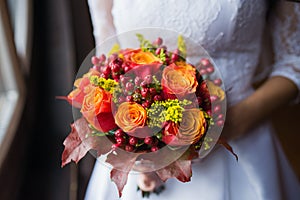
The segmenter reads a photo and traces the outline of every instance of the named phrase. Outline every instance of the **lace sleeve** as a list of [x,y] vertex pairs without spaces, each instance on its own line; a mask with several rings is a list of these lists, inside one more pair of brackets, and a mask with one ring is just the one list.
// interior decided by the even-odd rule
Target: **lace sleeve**
[[[275,61],[272,72],[271,71],[271,76],[282,76],[287,78],[293,81],[297,86],[300,92],[300,3],[295,3],[283,1],[279,1],[277,6],[272,16],[271,29],[273,40],[274,50],[274,54]],[[300,99],[300,95],[299,94],[297,99],[298,103]]]
[[113,0],[88,0],[89,7],[93,28],[93,32],[95,40],[96,45],[98,45],[104,41],[107,38],[115,34],[115,29],[114,27],[112,14],[111,12],[113,4]]

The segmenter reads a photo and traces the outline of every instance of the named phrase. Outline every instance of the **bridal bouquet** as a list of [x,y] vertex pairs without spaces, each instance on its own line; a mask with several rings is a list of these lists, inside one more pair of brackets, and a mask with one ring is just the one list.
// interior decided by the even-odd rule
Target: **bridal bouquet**
[[191,164],[192,160],[198,158],[200,149],[206,150],[211,148],[210,143],[213,139],[206,134],[215,126],[222,127],[224,122],[224,117],[221,104],[214,104],[224,101],[224,91],[219,87],[222,83],[220,79],[211,80],[205,80],[215,69],[208,58],[199,58],[199,63],[195,66],[186,61],[187,50],[185,42],[182,36],[178,36],[177,48],[171,51],[164,45],[162,39],[158,38],[153,42],[146,40],[142,34],[136,34],[140,44],[140,48],[121,48],[115,44],[107,55],[93,56],[91,60],[93,66],[81,77],[76,80],[74,84],[75,88],[65,99],[74,107],[79,109],[82,116],[71,125],[71,132],[64,142],[65,148],[62,155],[62,167],[73,160],[77,163],[90,150],[94,151],[98,157],[111,166],[111,179],[117,186],[120,197],[127,180],[127,176],[130,171],[148,172],[155,171],[162,181],[174,177],[183,182],[189,181],[192,175]]

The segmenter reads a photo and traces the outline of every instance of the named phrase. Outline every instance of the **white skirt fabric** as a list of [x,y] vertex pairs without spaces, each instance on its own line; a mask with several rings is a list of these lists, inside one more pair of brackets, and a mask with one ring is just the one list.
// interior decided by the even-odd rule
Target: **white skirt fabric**
[[[296,200],[300,199],[300,186],[298,181],[287,161],[280,146],[269,125],[266,124],[249,133],[246,137],[230,143],[239,157],[239,161],[235,161],[235,157],[222,147],[218,148],[212,152],[205,158],[197,163],[193,163],[193,171],[192,180],[187,183],[182,183],[174,179],[169,179],[165,184],[166,188],[160,195],[152,194],[148,200],[180,200],[184,199],[215,200],[286,200]],[[110,170],[100,162],[96,162],[85,197],[86,200],[112,200],[119,199],[117,189],[114,183],[110,179]],[[137,174],[130,174],[126,185],[123,192],[122,200],[134,200],[143,199],[140,192],[137,189]]]

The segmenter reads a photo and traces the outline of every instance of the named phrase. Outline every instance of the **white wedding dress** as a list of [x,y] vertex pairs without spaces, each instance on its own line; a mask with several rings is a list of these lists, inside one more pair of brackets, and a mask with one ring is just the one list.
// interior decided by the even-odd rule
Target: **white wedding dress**
[[[251,86],[262,49],[262,38],[266,22],[266,16],[268,8],[268,2],[263,0],[212,0],[208,1],[192,0],[119,0],[112,1],[108,0],[89,0],[89,4],[94,27],[94,34],[98,45],[107,37],[122,32],[144,27],[162,27],[177,31],[192,39],[203,46],[209,53],[219,68],[224,79],[229,106],[234,105],[252,93],[253,90]],[[171,178],[166,183],[166,189],[159,196],[152,194],[149,199],[172,200],[190,199],[217,200],[287,200],[300,199],[300,188],[299,183],[288,162],[269,124],[265,123],[243,137],[230,143],[239,157],[239,162],[227,151],[222,148],[218,148],[201,161],[193,164],[193,174],[191,182],[183,183]],[[274,15],[272,19],[271,33],[274,44],[275,62],[274,66],[269,66],[270,76],[283,76],[291,80],[300,88],[300,4],[289,3],[293,6],[289,13],[282,17]],[[86,193],[86,200],[111,200],[118,199],[118,193],[115,184],[110,181],[109,169],[97,161]],[[136,175],[131,174],[124,189],[122,199],[131,200],[142,199],[141,194],[137,190]]]

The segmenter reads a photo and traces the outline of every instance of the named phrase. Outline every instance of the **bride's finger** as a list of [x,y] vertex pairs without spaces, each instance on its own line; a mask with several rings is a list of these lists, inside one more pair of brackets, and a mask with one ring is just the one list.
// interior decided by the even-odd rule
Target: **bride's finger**
[[157,175],[153,173],[149,173],[145,174],[141,173],[138,178],[137,183],[141,190],[146,191],[154,191],[154,189],[161,185],[161,181]]

